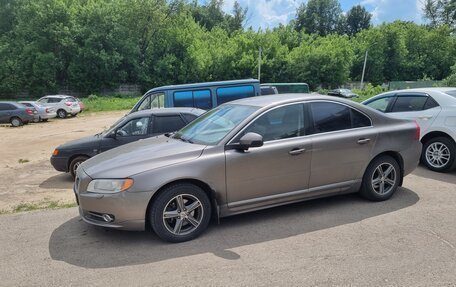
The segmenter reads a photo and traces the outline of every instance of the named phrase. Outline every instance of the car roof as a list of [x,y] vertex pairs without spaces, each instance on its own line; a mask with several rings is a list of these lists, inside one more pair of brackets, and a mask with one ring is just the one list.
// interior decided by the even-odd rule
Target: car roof
[[56,98],[64,98],[71,97],[73,96],[63,95],[48,95],[41,97],[43,98],[47,98],[51,97]]
[[148,90],[146,94],[153,92],[167,90],[186,89],[190,89],[201,88],[211,86],[223,86],[228,85],[247,84],[251,84],[258,83],[260,82],[256,79],[245,79],[241,80],[221,81],[196,83],[188,84],[170,85],[158,87]]
[[456,87],[429,87],[427,88],[417,88],[400,90],[390,91],[388,91],[392,93],[405,92],[441,92],[452,91],[456,90]]
[[302,101],[319,100],[326,100],[339,102],[344,103],[348,103],[353,105],[353,101],[335,97],[322,95],[318,94],[300,93],[294,94],[283,94],[269,95],[253,97],[246,98],[226,103],[227,104],[238,104],[254,106],[261,107],[266,107]]
[[158,108],[143,110],[132,113],[127,116],[128,118],[132,118],[144,116],[157,115],[171,115],[181,113],[188,113],[193,114],[198,116],[206,112],[206,111],[201,109],[190,107],[172,107],[168,108]]
[[12,101],[0,101],[0,103],[5,104],[12,104],[14,105],[23,107],[23,105],[18,102]]

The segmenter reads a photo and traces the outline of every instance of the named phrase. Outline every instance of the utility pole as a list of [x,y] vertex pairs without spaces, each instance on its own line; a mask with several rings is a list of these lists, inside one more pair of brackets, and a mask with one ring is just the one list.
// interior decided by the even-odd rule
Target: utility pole
[[366,50],[364,62],[362,74],[360,86],[360,89],[363,89],[364,79],[365,72],[367,60],[368,54],[368,50]]
[[262,49],[260,45],[259,49],[258,64],[258,79],[260,82],[261,76],[261,63]]

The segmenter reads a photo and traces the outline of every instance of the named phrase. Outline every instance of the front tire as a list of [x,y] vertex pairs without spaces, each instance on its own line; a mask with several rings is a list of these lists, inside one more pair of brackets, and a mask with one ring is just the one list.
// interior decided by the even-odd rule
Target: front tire
[[402,176],[399,165],[394,158],[385,155],[376,158],[370,163],[365,172],[360,193],[366,199],[373,201],[383,201],[389,199],[396,191]]
[[76,171],[78,167],[80,164],[88,159],[88,157],[84,156],[76,156],[71,162],[69,166],[69,170],[72,177],[75,178],[76,176]]
[[13,127],[18,127],[22,125],[23,123],[21,119],[17,117],[14,117],[10,119],[10,122]]
[[456,154],[456,146],[454,142],[448,138],[444,137],[437,137],[429,140],[425,143],[423,149],[422,148],[421,160],[426,166],[430,170],[438,172],[446,172],[450,171],[454,168],[456,164],[455,160]]
[[187,183],[182,183],[169,186],[162,191],[154,201],[149,212],[149,216],[151,226],[155,233],[162,239],[169,242],[184,242],[198,237],[207,227],[209,223],[211,215],[211,204],[207,195],[200,187]]

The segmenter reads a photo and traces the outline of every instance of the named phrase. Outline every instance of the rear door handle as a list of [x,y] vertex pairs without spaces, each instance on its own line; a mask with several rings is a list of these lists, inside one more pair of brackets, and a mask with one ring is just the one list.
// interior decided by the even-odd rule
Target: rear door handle
[[366,144],[370,142],[370,138],[361,138],[363,139],[360,139],[356,142],[359,144]]
[[305,148],[296,148],[289,151],[290,156],[291,155],[298,155],[303,153],[304,151],[305,153]]
[[428,120],[432,118],[432,115],[427,115],[418,117],[420,119],[424,120]]

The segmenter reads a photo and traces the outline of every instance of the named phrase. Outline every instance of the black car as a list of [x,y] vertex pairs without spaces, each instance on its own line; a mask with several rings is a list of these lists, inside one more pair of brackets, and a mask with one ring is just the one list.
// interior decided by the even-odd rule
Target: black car
[[328,92],[328,95],[333,96],[335,96],[345,98],[354,98],[359,96],[351,91],[352,90],[346,89],[336,89]]
[[13,127],[17,127],[26,124],[35,119],[37,112],[35,108],[26,107],[25,105],[14,102],[0,102],[0,124],[6,123],[10,123]]
[[112,127],[105,131],[95,135],[72,141],[59,146],[55,149],[50,160],[52,165],[57,171],[70,172],[73,177],[78,166],[84,161],[102,152],[134,141],[179,130],[205,112],[204,110],[193,108],[163,108],[159,109],[144,110],[127,115],[115,123]]

